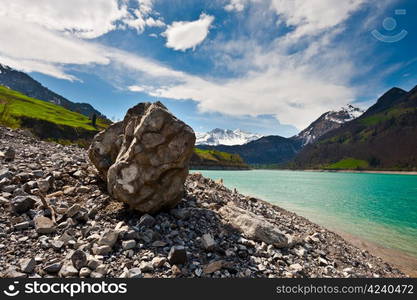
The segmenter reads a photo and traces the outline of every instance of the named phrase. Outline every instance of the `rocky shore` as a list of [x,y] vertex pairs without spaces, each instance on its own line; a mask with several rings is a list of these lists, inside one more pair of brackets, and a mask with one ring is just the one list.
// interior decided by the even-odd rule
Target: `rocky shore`
[[216,278],[247,277],[406,277],[403,273],[371,254],[350,244],[337,235],[297,215],[258,199],[246,197],[198,174],[190,174],[185,183],[185,193],[178,205],[173,209],[151,215],[137,213],[108,195],[106,186],[90,163],[85,150],[74,146],[64,146],[38,140],[25,131],[14,131],[0,126],[0,277],[22,278],[83,277],[99,278],[108,277],[134,278],[211,277]]

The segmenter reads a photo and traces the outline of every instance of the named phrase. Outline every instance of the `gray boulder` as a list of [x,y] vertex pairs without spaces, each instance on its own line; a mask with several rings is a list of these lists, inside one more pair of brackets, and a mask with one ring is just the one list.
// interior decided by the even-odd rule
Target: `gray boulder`
[[219,210],[219,214],[231,224],[236,229],[248,238],[255,241],[264,242],[267,244],[273,245],[278,248],[283,248],[288,246],[288,238],[273,224],[263,217],[239,208],[234,205],[226,205]]
[[195,141],[195,135],[192,129],[187,125],[173,116],[162,104],[158,103],[142,103],[130,109],[123,121],[113,125],[95,137],[89,150],[89,158],[96,167],[102,178],[106,181],[109,193],[116,199],[125,203],[142,213],[155,213],[163,209],[173,208],[182,198],[184,191],[184,183],[188,173],[188,164],[192,154]]

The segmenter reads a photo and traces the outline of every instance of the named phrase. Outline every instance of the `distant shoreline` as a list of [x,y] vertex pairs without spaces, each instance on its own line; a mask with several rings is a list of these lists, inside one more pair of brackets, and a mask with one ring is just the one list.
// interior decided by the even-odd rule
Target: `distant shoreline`
[[316,169],[318,170],[312,169],[301,170],[287,169],[280,169],[254,168],[246,169],[242,168],[238,169],[228,168],[201,168],[191,167],[190,170],[193,171],[201,171],[199,170],[206,171],[249,171],[256,170],[279,171],[283,171],[306,172],[329,173],[353,173],[376,174],[399,175],[417,175],[417,171],[390,171],[368,170],[332,170]]
[[[382,171],[374,170],[376,171],[370,170],[301,170],[299,171],[308,172],[320,172],[339,173],[356,173],[375,174],[379,174],[398,175],[417,175],[417,171]],[[296,170],[291,170],[294,171],[298,171]]]

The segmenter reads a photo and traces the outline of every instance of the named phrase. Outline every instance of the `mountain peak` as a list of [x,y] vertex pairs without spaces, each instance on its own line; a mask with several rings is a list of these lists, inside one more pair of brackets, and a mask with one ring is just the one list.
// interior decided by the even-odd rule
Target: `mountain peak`
[[367,116],[377,113],[381,112],[389,108],[402,99],[406,94],[407,96],[407,92],[402,89],[395,87],[389,90],[380,97],[375,104],[368,109],[364,115]]
[[343,124],[347,122],[351,121],[357,118],[362,115],[364,111],[350,104],[348,104],[340,109],[331,111],[325,113],[321,116],[308,127],[297,135],[293,139],[302,141],[303,146],[314,142],[320,137],[330,131],[339,127]]
[[196,145],[207,145],[211,146],[224,145],[232,146],[233,145],[242,145],[258,139],[263,135],[246,132],[240,129],[233,130],[216,128],[209,132],[205,133],[196,133],[197,138]]

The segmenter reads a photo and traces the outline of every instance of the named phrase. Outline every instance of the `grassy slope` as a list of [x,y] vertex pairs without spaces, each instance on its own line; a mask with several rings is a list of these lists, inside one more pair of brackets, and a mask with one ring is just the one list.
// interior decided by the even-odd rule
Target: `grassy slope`
[[96,131],[104,128],[107,126],[101,120],[97,119],[97,129],[91,125],[91,120],[82,114],[70,111],[60,106],[40,100],[28,97],[20,93],[0,85],[0,124],[12,127],[13,128],[20,128],[20,118],[24,117],[46,121],[60,125],[64,125],[76,128],[82,128],[91,131]]
[[215,150],[203,150],[195,147],[194,151],[194,155],[192,159],[191,164],[197,166],[228,166],[233,167],[233,166],[246,168],[247,166],[241,157],[237,154],[232,154]]
[[353,158],[348,158],[341,160],[338,162],[327,166],[325,169],[338,170],[354,170],[367,169],[369,168],[369,164],[367,161],[355,159]]

